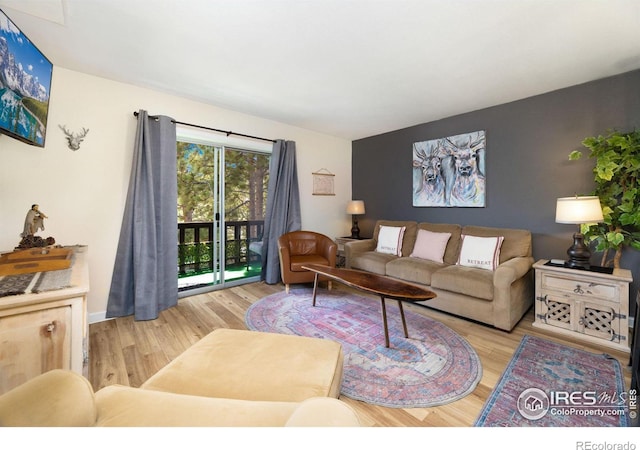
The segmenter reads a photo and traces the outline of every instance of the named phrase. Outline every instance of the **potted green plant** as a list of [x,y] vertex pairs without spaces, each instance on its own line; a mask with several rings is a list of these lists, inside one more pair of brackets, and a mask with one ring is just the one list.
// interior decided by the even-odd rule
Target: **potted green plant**
[[[623,249],[629,247],[640,250],[640,158],[640,131],[624,133],[613,130],[607,136],[588,137],[581,142],[590,152],[588,156],[597,160],[594,169],[596,187],[592,194],[599,197],[603,210],[604,222],[596,225],[581,225],[581,231],[587,243],[595,243],[595,250],[602,253],[601,265],[619,268]],[[576,150],[570,153],[569,160],[576,160],[582,158],[582,151]],[[614,252],[613,258],[609,257],[610,251]]]

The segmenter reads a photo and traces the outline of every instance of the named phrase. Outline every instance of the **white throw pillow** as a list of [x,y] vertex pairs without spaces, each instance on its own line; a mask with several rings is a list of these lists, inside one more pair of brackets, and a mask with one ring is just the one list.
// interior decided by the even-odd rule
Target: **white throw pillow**
[[413,251],[410,256],[442,263],[447,244],[451,236],[451,233],[440,233],[428,231],[429,230],[419,229]]
[[401,227],[381,226],[379,231],[376,251],[381,253],[392,254],[397,256],[401,256],[402,250],[402,245],[403,237],[406,227]]
[[500,249],[504,238],[503,236],[493,237],[482,237],[467,235],[462,235],[462,245],[458,261],[458,265],[470,267],[475,267],[493,271],[499,265]]

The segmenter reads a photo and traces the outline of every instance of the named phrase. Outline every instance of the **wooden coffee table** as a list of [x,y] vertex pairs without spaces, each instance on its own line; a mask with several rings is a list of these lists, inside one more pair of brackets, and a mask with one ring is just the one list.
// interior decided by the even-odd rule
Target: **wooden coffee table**
[[359,290],[378,295],[381,300],[383,325],[385,334],[385,347],[390,347],[385,301],[386,298],[397,300],[402,320],[405,337],[409,337],[402,304],[403,301],[415,302],[429,300],[437,297],[434,292],[399,280],[384,276],[358,270],[337,268],[316,264],[303,265],[304,269],[315,272],[313,295],[313,306],[315,306],[317,289],[319,276],[323,276]]

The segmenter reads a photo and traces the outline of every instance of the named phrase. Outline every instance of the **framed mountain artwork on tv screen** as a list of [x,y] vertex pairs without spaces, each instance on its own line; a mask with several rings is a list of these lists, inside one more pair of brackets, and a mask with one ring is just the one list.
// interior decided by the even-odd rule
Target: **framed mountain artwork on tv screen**
[[46,135],[46,130],[53,65],[20,30],[2,10],[0,10],[0,133],[10,136],[32,145],[44,147]]
[[413,207],[485,207],[485,159],[486,143],[484,130],[469,133],[414,143],[413,148]]

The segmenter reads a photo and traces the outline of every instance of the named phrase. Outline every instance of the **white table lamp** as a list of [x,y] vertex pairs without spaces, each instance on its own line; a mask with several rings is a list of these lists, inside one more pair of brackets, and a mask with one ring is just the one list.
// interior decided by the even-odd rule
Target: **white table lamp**
[[[556,223],[572,224],[583,225],[581,224],[597,223],[603,221],[602,208],[598,196],[576,196],[574,197],[557,198],[556,213]],[[578,269],[588,269],[590,266],[590,260],[591,254],[589,248],[584,242],[584,237],[580,231],[580,226],[578,230],[573,236],[573,244],[567,251],[569,258],[566,264],[567,267]]]
[[360,200],[353,200],[348,203],[346,212],[352,215],[353,224],[351,230],[351,238],[356,239],[360,239],[359,233],[360,231],[358,226],[357,215],[365,214],[365,208],[364,201]]

